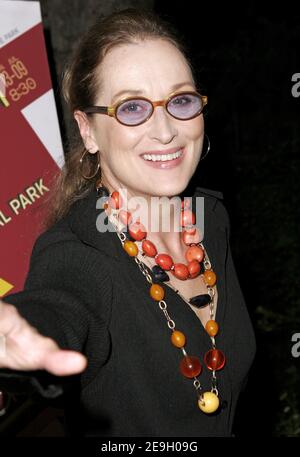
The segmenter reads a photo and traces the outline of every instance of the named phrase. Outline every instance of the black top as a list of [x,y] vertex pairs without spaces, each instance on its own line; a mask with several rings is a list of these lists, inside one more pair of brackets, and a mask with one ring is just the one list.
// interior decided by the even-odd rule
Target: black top
[[[87,355],[88,367],[83,374],[64,378],[71,385],[65,390],[72,401],[67,404],[78,428],[85,436],[195,436],[230,436],[236,404],[255,354],[255,337],[233,262],[229,242],[230,225],[227,212],[222,202],[222,193],[198,187],[194,196],[204,196],[204,217],[205,229],[203,242],[217,277],[218,298],[216,318],[221,330],[216,338],[217,347],[223,351],[227,361],[224,368],[216,374],[222,407],[214,415],[206,415],[199,409],[193,379],[187,379],[179,372],[179,364],[183,356],[182,351],[170,343],[171,330],[167,326],[166,319],[156,302],[149,295],[149,285],[135,261],[123,249],[116,232],[98,232],[96,226],[96,218],[102,210],[96,209],[97,194],[95,190],[85,198],[75,203],[67,215],[38,238],[33,249],[29,271],[23,291],[6,296],[4,301],[15,305],[24,317],[43,334],[54,338],[61,347],[79,350]],[[211,341],[200,321],[189,306],[171,287],[163,285],[169,313],[176,325],[187,337],[186,350],[188,354],[199,357],[204,367],[199,377],[204,390],[211,390],[211,372],[204,366],[203,356],[211,347]]]

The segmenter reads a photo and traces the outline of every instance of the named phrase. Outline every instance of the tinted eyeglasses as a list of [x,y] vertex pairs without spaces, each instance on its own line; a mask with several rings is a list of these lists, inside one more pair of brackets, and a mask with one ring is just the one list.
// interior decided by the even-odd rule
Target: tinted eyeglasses
[[152,101],[144,97],[129,97],[118,101],[111,106],[90,106],[82,110],[87,114],[99,113],[115,117],[117,121],[126,126],[137,126],[147,121],[153,114],[155,107],[159,106],[163,106],[170,115],[176,119],[183,120],[189,120],[194,118],[202,113],[204,107],[208,101],[207,96],[204,96],[195,91],[186,91],[173,93],[163,100],[156,101]]

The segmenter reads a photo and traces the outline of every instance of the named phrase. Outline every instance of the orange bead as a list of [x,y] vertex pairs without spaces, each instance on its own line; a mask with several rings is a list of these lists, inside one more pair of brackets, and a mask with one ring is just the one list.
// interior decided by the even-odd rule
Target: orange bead
[[181,211],[181,226],[194,225],[195,223],[195,216],[193,212],[189,209],[183,209],[185,210]]
[[182,238],[183,242],[187,245],[194,244],[198,244],[202,239],[199,231],[198,228],[193,228],[195,229],[185,229],[182,233]]
[[213,320],[208,320],[205,327],[206,330],[209,335],[209,336],[213,337],[216,336],[219,330],[219,327],[217,323]]
[[171,339],[172,344],[176,347],[181,348],[185,346],[186,339],[184,334],[181,332],[176,330],[172,332]]
[[126,240],[123,245],[124,250],[126,251],[129,256],[136,256],[138,253],[138,248],[135,242],[134,242],[130,240]]
[[200,271],[200,265],[198,261],[196,260],[191,260],[193,261],[189,262],[188,267],[189,274],[191,278],[194,278],[199,275]]
[[172,257],[167,254],[158,254],[156,258],[155,259],[156,263],[164,270],[170,270],[173,265],[173,261]]
[[141,222],[137,221],[129,225],[128,229],[130,236],[134,239],[138,241],[140,241],[146,237],[147,236],[147,232],[144,226]]
[[130,212],[124,210],[120,210],[118,214],[119,219],[123,224],[127,226],[128,225],[132,222],[132,216]]
[[207,285],[212,286],[214,286],[216,282],[216,275],[213,270],[206,270],[203,274],[204,279]]
[[112,208],[117,209],[119,209],[122,205],[122,199],[120,194],[118,191],[114,191],[109,198],[109,204]]
[[175,265],[174,263],[174,268],[172,271],[172,272],[176,278],[183,280],[184,280],[188,279],[189,275],[189,271],[186,265],[182,263],[176,263]]
[[142,249],[145,254],[150,257],[155,257],[157,253],[157,250],[154,244],[149,240],[143,240],[142,243]]
[[162,287],[158,284],[155,283],[151,285],[150,290],[150,295],[154,300],[158,301],[163,300],[164,296],[164,291],[163,287]]
[[199,246],[190,246],[187,250],[185,254],[185,256],[188,262],[191,262],[192,260],[196,260],[200,263],[203,259],[204,257],[204,253],[203,249]]

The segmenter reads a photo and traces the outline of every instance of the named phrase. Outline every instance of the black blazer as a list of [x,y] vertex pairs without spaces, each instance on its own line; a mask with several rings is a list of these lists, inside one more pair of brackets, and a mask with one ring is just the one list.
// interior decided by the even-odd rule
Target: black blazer
[[[70,348],[85,353],[88,359],[88,368],[80,375],[56,379],[57,390],[39,384],[39,373],[29,372],[31,383],[45,396],[55,396],[61,388],[65,390],[67,423],[67,433],[81,433],[86,436],[230,436],[236,404],[255,354],[255,337],[233,262],[229,243],[230,229],[228,214],[222,202],[222,193],[198,187],[194,195],[204,197],[205,234],[203,242],[217,276],[218,302],[216,320],[221,328],[216,340],[217,347],[226,354],[226,366],[216,374],[222,407],[214,415],[205,415],[198,407],[196,394],[192,379],[184,378],[179,371],[179,364],[183,356],[181,350],[174,347],[170,341],[171,332],[158,305],[149,295],[149,285],[133,258],[126,254],[116,233],[110,232],[99,233],[96,228],[96,218],[102,210],[96,209],[97,194],[94,190],[85,198],[75,203],[66,216],[38,238],[34,246],[24,291],[4,297],[4,301],[15,305],[23,316],[43,334],[54,338],[62,348]],[[187,338],[186,353],[199,357],[203,365],[203,356],[211,347],[210,338],[196,315],[174,290],[165,285],[165,298],[170,316],[176,322],[176,328],[184,332]],[[205,367],[199,378],[204,391],[211,389],[211,373]],[[25,374],[2,370],[0,385],[11,379]]]

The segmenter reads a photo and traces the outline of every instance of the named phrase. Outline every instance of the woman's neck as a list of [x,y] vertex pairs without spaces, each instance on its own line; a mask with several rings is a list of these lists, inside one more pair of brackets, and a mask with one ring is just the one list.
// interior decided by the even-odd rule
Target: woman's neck
[[147,233],[147,238],[155,244],[158,252],[165,252],[179,260],[183,258],[186,247],[182,240],[180,226],[181,200],[179,196],[155,196],[144,194],[136,194],[119,185],[114,188],[110,185],[106,185],[111,194],[115,189],[120,192],[122,200],[128,203],[123,208],[132,214],[133,221],[139,220],[145,228]]

